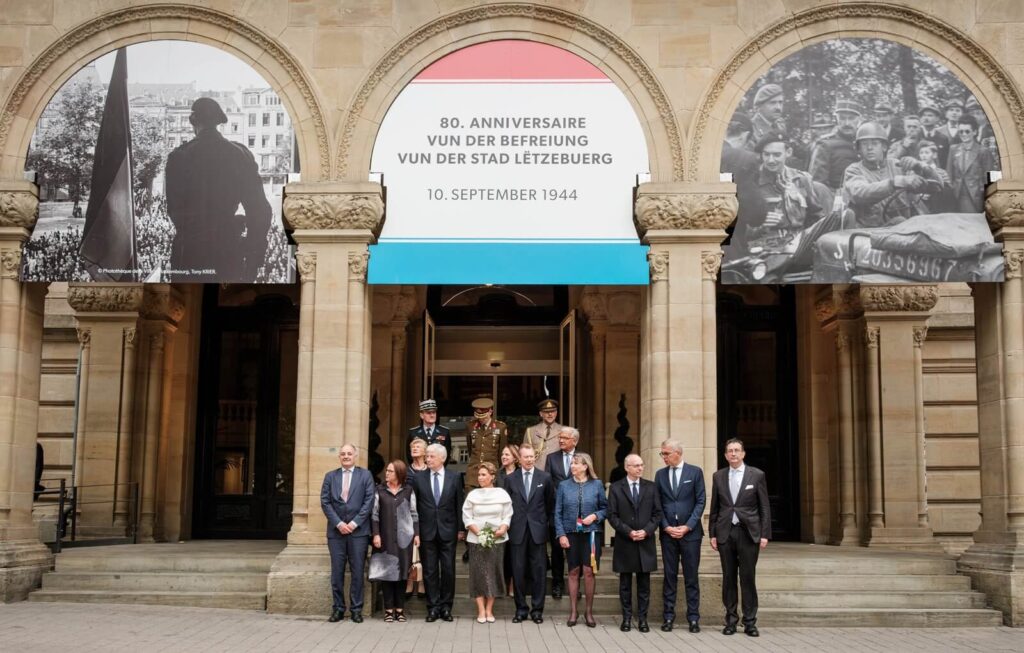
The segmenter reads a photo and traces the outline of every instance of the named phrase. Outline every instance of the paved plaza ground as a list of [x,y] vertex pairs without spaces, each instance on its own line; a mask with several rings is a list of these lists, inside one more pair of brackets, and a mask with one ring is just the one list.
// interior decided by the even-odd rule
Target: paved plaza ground
[[358,625],[345,621],[335,625],[319,619],[271,615],[254,611],[107,604],[23,603],[0,605],[0,651],[23,653],[38,651],[112,652],[127,651],[153,653],[176,651],[254,652],[261,651],[364,651],[368,653],[431,652],[517,652],[568,651],[594,653],[626,651],[730,651],[746,653],[758,651],[867,651],[907,653],[911,651],[1024,651],[1024,629],[996,628],[945,629],[793,628],[764,629],[757,640],[739,634],[726,638],[709,623],[699,635],[680,630],[666,634],[656,628],[647,634],[619,632],[615,619],[599,619],[598,628],[566,627],[562,619],[550,620],[539,626],[532,623],[512,624],[509,620],[481,626],[470,618],[458,618],[454,623],[414,621],[387,625],[375,618]]

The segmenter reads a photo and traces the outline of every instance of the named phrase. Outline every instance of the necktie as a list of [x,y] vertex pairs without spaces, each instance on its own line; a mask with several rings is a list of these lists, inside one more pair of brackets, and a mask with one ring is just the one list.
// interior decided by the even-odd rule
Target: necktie
[[428,428],[426,432],[426,438],[429,440],[432,436],[433,430],[432,428]]
[[632,499],[634,506],[638,505],[639,498],[638,491],[638,486],[637,482],[631,483],[632,489]]
[[528,501],[530,493],[531,485],[531,478],[532,474],[531,470],[524,473],[524,496]]
[[[742,478],[739,470],[731,469],[730,472],[730,488],[732,499],[734,506],[737,499]],[[735,524],[739,523],[739,518],[733,510],[732,523]]]
[[672,492],[675,493],[678,491],[679,479],[679,467],[672,467]]
[[571,458],[570,454],[566,453],[565,452],[564,456],[564,461],[565,475],[566,477],[570,476],[570,470]]
[[433,493],[436,506],[439,505],[440,497],[441,493],[439,479],[439,473],[434,471],[433,478]]
[[343,470],[343,482],[342,486],[341,495],[342,500],[347,502],[349,495],[350,486],[351,478],[351,470]]

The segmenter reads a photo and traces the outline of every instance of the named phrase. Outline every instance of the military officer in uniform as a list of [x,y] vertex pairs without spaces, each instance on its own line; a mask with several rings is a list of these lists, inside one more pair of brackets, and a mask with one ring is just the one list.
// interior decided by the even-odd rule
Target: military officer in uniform
[[776,84],[767,84],[758,89],[753,101],[755,112],[752,118],[752,131],[749,138],[747,147],[752,150],[766,133],[776,131],[785,131],[786,127],[785,122],[782,117],[783,105],[783,88]]
[[[166,194],[168,215],[176,230],[167,275],[171,281],[197,282],[204,281],[253,282],[265,258],[272,215],[253,154],[243,145],[229,141],[217,130],[219,125],[227,122],[227,117],[215,99],[203,97],[193,103],[189,120],[197,136],[170,152],[166,166]],[[239,204],[244,208],[244,216],[235,215]]]
[[562,427],[557,421],[559,406],[558,400],[547,398],[538,403],[538,409],[541,420],[538,424],[528,428],[523,437],[523,443],[531,443],[537,455],[537,459],[541,464],[541,468],[545,465],[548,454],[558,450],[558,435]]
[[837,101],[834,115],[836,124],[835,129],[819,138],[813,147],[808,170],[814,181],[825,185],[834,192],[841,190],[846,168],[858,160],[855,144],[855,135],[861,120],[861,113],[859,105],[853,102],[841,100]]
[[467,491],[477,487],[477,477],[480,464],[484,462],[490,462],[499,468],[501,452],[508,443],[508,430],[506,424],[493,418],[494,401],[489,398],[478,398],[471,403],[474,410],[474,419],[469,425],[469,433],[467,437],[468,463],[466,475],[466,485]]
[[419,414],[421,422],[418,426],[409,429],[406,446],[406,457],[408,462],[412,461],[411,457],[410,446],[414,439],[420,438],[426,441],[428,446],[432,444],[439,444],[445,447],[447,454],[445,464],[450,464],[452,460],[452,448],[450,432],[445,426],[437,424],[437,402],[433,399],[427,399],[419,402]]

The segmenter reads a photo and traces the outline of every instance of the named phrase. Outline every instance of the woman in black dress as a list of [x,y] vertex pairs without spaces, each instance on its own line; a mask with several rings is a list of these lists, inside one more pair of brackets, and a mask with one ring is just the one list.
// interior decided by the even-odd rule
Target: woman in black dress
[[413,548],[419,545],[419,529],[415,497],[412,487],[406,483],[407,469],[404,461],[394,460],[386,466],[385,481],[377,487],[372,516],[373,548],[398,557],[399,564],[399,580],[382,582],[385,622],[406,622],[404,613],[405,585],[412,562]]

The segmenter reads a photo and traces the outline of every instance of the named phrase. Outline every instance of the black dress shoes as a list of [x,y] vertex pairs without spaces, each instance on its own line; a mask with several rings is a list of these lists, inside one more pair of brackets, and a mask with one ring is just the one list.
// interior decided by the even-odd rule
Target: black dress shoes
[[734,635],[737,631],[735,625],[727,625],[723,628],[722,633],[724,635]]
[[526,615],[516,614],[512,619],[512,623],[522,623],[526,617]]
[[453,617],[450,611],[446,609],[441,612],[440,617],[443,621],[449,622],[453,622]]
[[363,623],[363,618],[361,612],[356,611],[351,613],[351,621],[354,623]]
[[553,585],[551,593],[552,598],[557,599],[561,599],[563,595],[563,588],[559,585]]
[[332,623],[342,621],[344,617],[344,611],[339,609],[334,609],[328,620],[328,621]]
[[437,621],[439,617],[438,613],[432,611],[427,614],[425,621],[431,623]]
[[695,621],[689,621],[689,633],[699,633],[700,629],[699,622]]
[[756,626],[751,626],[745,627],[744,631],[747,636],[754,637],[759,637],[759,632]]
[[631,624],[631,620],[627,618],[623,618],[620,627],[620,631],[625,632],[629,632],[632,628]]
[[673,629],[673,620],[665,620],[660,629],[664,632],[671,632]]
[[648,633],[650,630],[649,626],[646,620],[640,620],[638,623],[638,628],[639,632],[644,633]]
[[534,613],[531,617],[532,621],[537,624],[542,624],[544,621],[543,617],[541,613]]

